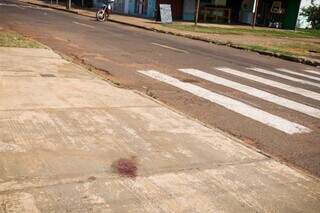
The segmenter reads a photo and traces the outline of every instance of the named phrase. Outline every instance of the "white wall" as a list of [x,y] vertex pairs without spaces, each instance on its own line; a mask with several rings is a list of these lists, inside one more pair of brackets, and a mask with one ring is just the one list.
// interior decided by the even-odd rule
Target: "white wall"
[[[301,0],[301,2],[299,14],[297,22],[297,27],[300,28],[304,28],[311,27],[310,23],[306,20],[307,18],[300,15],[301,9],[304,7],[311,5],[311,0]],[[315,0],[316,5],[317,4],[320,4],[320,0]]]

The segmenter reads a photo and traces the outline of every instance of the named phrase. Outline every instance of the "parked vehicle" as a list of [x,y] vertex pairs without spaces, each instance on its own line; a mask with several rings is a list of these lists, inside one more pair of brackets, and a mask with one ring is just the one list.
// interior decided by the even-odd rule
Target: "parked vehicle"
[[112,11],[112,5],[114,2],[114,0],[107,0],[105,4],[103,4],[103,7],[97,11],[96,15],[97,21],[106,21],[110,15]]

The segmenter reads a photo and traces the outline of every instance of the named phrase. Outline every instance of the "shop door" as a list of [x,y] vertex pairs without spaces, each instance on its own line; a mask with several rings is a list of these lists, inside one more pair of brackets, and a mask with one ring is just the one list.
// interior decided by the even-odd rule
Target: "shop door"
[[135,13],[141,15],[145,15],[147,14],[148,6],[148,0],[136,0],[135,3]]

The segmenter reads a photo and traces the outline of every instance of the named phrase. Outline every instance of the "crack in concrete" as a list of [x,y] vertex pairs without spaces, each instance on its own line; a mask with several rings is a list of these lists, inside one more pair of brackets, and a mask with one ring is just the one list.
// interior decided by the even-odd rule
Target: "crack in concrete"
[[[43,188],[53,186],[65,185],[70,184],[85,183],[92,182],[91,176],[97,179],[102,179],[113,180],[121,178],[121,179],[125,179],[125,177],[120,177],[119,175],[112,172],[107,173],[103,173],[89,174],[85,176],[80,177],[68,178],[61,178],[59,181],[57,177],[46,178],[48,179],[35,178],[13,179],[0,183],[0,194],[3,194],[23,191],[29,189]],[[169,168],[166,170],[159,171],[151,173],[139,173],[138,178],[145,178],[163,174],[176,174],[187,173],[193,171],[203,171],[221,168],[222,167],[227,167],[241,165],[249,165],[255,163],[273,161],[272,159],[268,158],[253,160],[248,160],[241,162],[235,162],[214,164],[209,167],[207,163],[197,165],[193,167],[188,167],[179,169]],[[6,185],[7,183],[7,187],[5,186],[3,187],[2,185]]]

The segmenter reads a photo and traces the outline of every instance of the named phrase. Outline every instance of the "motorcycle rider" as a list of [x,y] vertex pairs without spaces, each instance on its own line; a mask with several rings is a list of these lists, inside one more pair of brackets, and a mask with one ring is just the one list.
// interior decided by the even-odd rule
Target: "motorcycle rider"
[[103,8],[101,8],[101,9],[97,11],[96,16],[98,21],[105,21],[107,17],[108,18],[111,13],[113,7],[114,1],[115,0],[106,0],[105,4],[103,4]]

